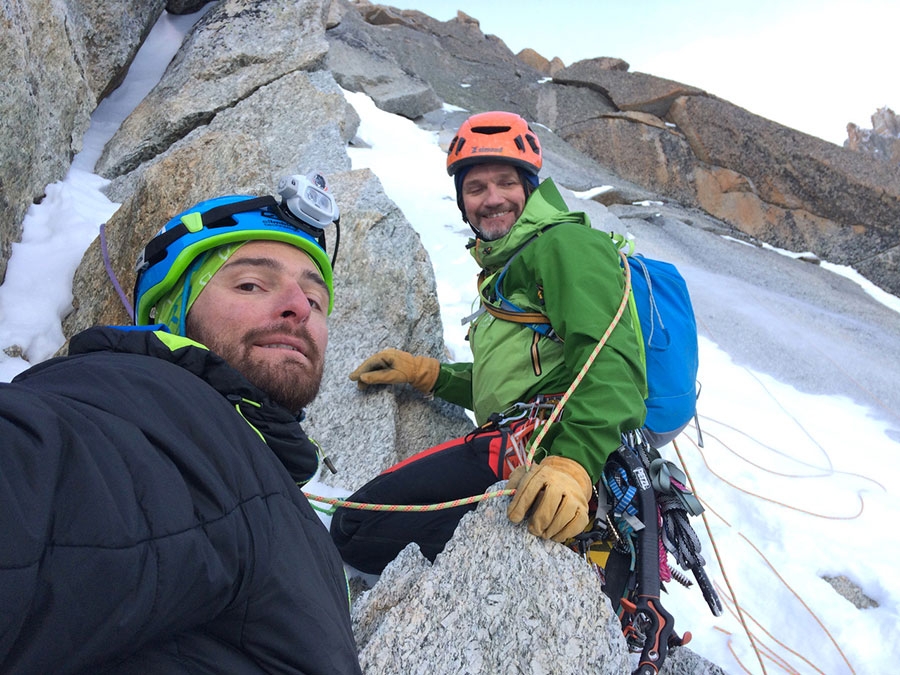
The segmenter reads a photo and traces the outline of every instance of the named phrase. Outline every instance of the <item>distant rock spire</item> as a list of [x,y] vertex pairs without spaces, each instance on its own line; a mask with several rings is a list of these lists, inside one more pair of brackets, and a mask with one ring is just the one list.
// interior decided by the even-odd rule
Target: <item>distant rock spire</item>
[[844,142],[844,147],[896,165],[900,165],[900,117],[886,106],[879,109],[872,115],[871,120],[873,125],[873,129],[863,129],[852,123],[847,124],[848,140]]

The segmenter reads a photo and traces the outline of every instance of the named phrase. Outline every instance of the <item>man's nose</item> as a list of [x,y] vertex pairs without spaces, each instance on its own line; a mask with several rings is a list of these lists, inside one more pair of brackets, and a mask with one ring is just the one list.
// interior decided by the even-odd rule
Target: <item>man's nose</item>
[[310,302],[305,292],[298,286],[289,286],[280,294],[279,301],[280,316],[283,318],[292,318],[302,323],[306,321],[312,310]]
[[498,186],[489,183],[485,192],[485,204],[498,204],[504,202],[504,196]]

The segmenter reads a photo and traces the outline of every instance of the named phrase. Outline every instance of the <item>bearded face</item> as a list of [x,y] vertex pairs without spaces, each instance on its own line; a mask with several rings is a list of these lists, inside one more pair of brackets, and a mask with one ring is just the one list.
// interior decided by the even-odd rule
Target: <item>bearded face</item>
[[219,269],[193,303],[186,320],[186,335],[210,348],[276,402],[295,414],[314,400],[321,383],[327,339],[328,290],[316,266],[304,252],[288,244],[277,242],[250,242],[242,247]]
[[470,169],[463,180],[461,192],[466,215],[471,226],[483,240],[490,241],[498,239],[506,235],[521,215],[526,202],[526,194],[519,172],[511,165],[497,163],[476,165]]
[[[224,331],[201,325],[189,315],[186,327],[187,335],[208,347],[246,377],[248,381],[266,393],[275,402],[294,413],[298,412],[310,404],[318,394],[324,367],[323,355],[305,328],[300,330],[281,324],[275,324],[240,334],[228,334]],[[259,348],[280,352],[269,354],[259,354]],[[303,354],[305,359],[297,358],[294,354]]]

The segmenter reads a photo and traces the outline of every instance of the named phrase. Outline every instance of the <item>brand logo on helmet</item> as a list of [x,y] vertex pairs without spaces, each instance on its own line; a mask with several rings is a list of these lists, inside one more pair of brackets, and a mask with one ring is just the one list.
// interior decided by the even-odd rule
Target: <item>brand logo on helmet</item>
[[482,147],[474,146],[472,149],[472,153],[502,153],[504,148],[500,147]]

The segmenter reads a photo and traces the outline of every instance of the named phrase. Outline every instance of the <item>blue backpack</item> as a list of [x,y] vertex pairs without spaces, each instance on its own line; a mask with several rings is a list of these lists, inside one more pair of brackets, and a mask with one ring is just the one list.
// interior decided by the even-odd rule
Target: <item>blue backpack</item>
[[648,440],[656,447],[661,447],[678,435],[696,415],[697,379],[699,363],[696,321],[686,282],[673,264],[638,255],[626,255],[631,274],[633,310],[637,315],[641,341],[645,357],[648,386],[648,395],[645,401],[647,410],[645,429],[650,432]]
[[[676,437],[696,415],[697,381],[699,361],[696,322],[686,282],[673,264],[630,253],[633,244],[620,235],[612,234],[612,238],[620,249],[629,248],[625,258],[630,268],[632,290],[629,303],[646,367],[648,392],[645,402],[647,410],[644,431],[651,446],[661,447]],[[524,324],[542,335],[558,340],[546,316],[537,312],[527,312],[507,300],[501,292],[502,281],[512,261],[535,238],[531,238],[513,255],[498,275],[494,287],[494,294],[501,302],[499,309],[483,301],[483,308],[498,318]]]

